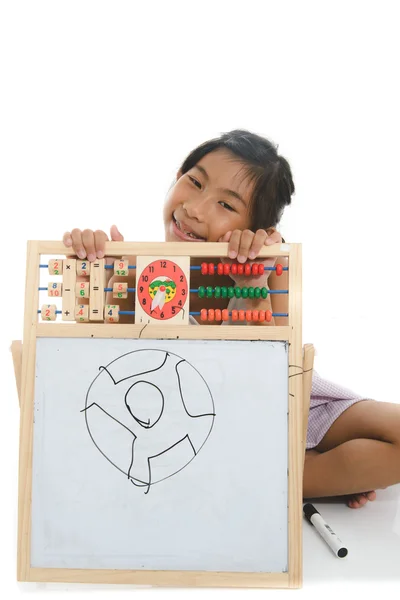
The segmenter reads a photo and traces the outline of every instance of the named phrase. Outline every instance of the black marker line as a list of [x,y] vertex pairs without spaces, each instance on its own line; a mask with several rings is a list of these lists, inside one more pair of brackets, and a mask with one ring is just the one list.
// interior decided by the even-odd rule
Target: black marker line
[[[113,381],[115,385],[119,384],[121,382],[131,378],[143,375],[154,372],[162,368],[164,365],[170,353],[166,352],[166,354],[164,362],[158,367],[154,369],[147,371],[135,374],[124,378],[118,381],[116,381],[108,370],[107,367],[101,366],[100,365],[99,370],[103,369],[107,372]],[[125,356],[127,355],[122,355]]]
[[156,425],[161,418],[164,411],[165,401],[164,395],[159,387],[153,383],[148,381],[140,380],[132,385],[127,391],[125,395],[124,401],[127,408],[132,417],[135,421],[139,423],[139,425],[143,426],[142,423],[146,423],[135,417],[130,408],[127,402],[127,397],[132,388],[136,385],[140,383],[144,383],[152,386],[156,388],[159,392],[161,396],[162,400],[162,406],[160,414],[156,421],[150,427],[150,419],[148,422],[149,426],[144,428],[150,429]]
[[177,367],[178,367],[178,365],[184,362],[186,362],[187,361],[183,359],[178,363],[175,366],[176,373],[177,375],[180,394],[183,406],[188,416],[192,418],[196,418],[206,416],[216,416],[215,413],[208,413],[196,415],[193,415],[189,413],[186,407],[183,397],[181,385],[180,378]]
[[95,402],[93,402],[93,403],[79,412],[85,412],[93,406],[96,406],[101,410],[108,416],[130,432],[136,439],[137,436],[131,430],[122,423],[116,419],[111,415]]
[[[147,460],[148,461],[149,471],[149,477],[148,490],[144,493],[147,494],[152,484],[151,481],[151,474],[150,459],[158,457],[167,452],[179,444],[187,438],[189,441],[193,450],[195,456],[196,456],[196,452],[190,439],[188,434],[186,434],[183,438],[165,450],[155,455],[149,456]],[[171,474],[168,478],[172,476]]]
[[[103,452],[94,439],[90,429],[87,417],[87,408],[95,405],[114,420],[119,423],[116,419],[110,415],[96,403],[93,403],[80,412],[85,412],[85,421],[87,430],[94,445],[109,463],[124,475],[128,475],[125,471],[111,461],[107,455]],[[175,472],[150,484],[154,485],[168,479],[178,473],[189,465],[191,461],[195,458],[196,453],[188,433],[183,438],[166,450],[155,456],[158,456],[166,452],[187,438],[193,450],[194,454],[193,458]],[[206,381],[199,371],[190,363],[175,353],[167,351],[164,365],[167,357],[172,355],[181,360],[180,362],[187,362],[196,372],[202,380],[208,390],[213,407],[215,406],[213,397],[210,389]],[[145,349],[130,351],[118,357],[109,363],[107,367],[124,357],[137,352],[165,352],[165,350],[154,348]],[[130,482],[137,487],[148,487],[150,483],[142,482],[139,478],[130,477]],[[91,390],[95,382],[101,374],[101,371],[90,384],[86,394],[85,404],[87,405],[88,398]],[[198,450],[197,454],[205,444],[211,433],[214,423],[214,418],[213,419],[209,431],[203,443]],[[121,423],[120,424],[124,427],[136,438],[137,436]],[[105,370],[108,369],[104,367],[99,367]],[[115,381],[109,372],[110,377]],[[216,413],[211,413],[214,417]]]
[[136,436],[132,443],[131,460],[131,462],[128,471],[128,477],[130,480],[130,473],[134,460],[134,444],[136,440]]
[[[109,463],[113,466],[124,475],[128,474],[119,467],[119,466],[112,462],[108,456],[101,450],[95,441],[90,430],[89,425],[87,419],[87,413],[86,411],[88,407],[83,410],[79,412],[85,412],[85,417],[86,427],[90,437],[94,445]],[[94,403],[89,406],[93,406],[93,404],[95,404],[109,416],[104,409],[103,409],[95,403]],[[93,384],[95,380],[94,380],[90,386],[88,391],[87,393],[87,397]],[[122,423],[121,426],[125,427]],[[111,418],[115,420],[112,416]],[[86,400],[87,402],[87,398],[86,396]],[[134,433],[134,437],[136,437]],[[129,428],[128,431],[130,431]]]

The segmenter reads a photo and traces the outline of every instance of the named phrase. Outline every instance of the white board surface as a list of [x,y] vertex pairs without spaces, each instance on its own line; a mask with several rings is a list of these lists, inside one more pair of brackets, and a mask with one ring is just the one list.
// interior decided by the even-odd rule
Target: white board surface
[[286,342],[206,340],[159,340],[39,338],[37,342],[33,457],[31,567],[152,570],[192,570],[246,572],[288,572],[288,478],[288,350]]

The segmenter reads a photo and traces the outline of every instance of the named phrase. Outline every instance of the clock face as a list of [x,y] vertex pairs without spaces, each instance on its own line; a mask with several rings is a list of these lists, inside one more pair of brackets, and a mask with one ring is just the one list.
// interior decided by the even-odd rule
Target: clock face
[[145,267],[142,272],[137,283],[137,297],[143,310],[150,316],[155,319],[162,320],[166,320],[176,316],[184,309],[188,295],[188,286],[186,277],[180,266],[170,260],[160,259],[152,262]]

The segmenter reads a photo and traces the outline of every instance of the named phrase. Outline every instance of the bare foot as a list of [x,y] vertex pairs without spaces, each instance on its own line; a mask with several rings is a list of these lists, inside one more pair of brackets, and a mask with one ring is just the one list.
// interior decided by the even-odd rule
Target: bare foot
[[376,491],[369,491],[364,493],[356,494],[345,496],[346,504],[351,508],[360,508],[365,505],[369,501],[374,501],[376,498]]

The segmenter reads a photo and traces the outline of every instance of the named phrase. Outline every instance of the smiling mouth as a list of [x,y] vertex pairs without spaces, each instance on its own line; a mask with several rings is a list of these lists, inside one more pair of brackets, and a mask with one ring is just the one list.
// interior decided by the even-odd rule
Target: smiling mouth
[[206,241],[206,238],[197,235],[190,231],[186,231],[183,225],[175,218],[174,214],[172,214],[172,218],[174,223],[179,231],[186,236],[190,237],[194,240],[202,241]]

